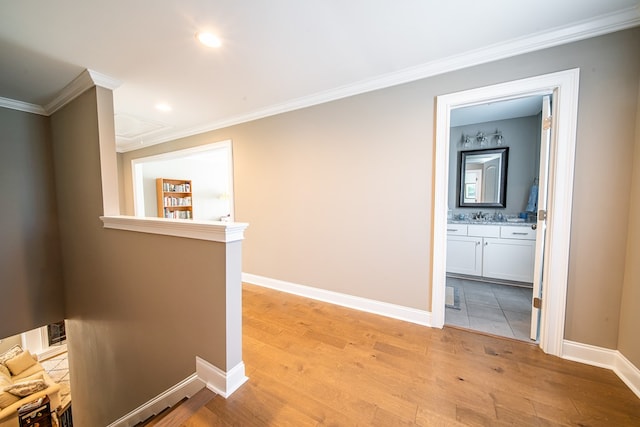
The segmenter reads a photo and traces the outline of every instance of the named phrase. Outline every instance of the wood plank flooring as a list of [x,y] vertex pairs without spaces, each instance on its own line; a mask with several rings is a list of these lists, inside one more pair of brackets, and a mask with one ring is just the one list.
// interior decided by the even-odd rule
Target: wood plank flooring
[[558,426],[640,426],[640,401],[613,372],[546,355],[535,345],[519,341],[483,335],[449,327],[439,330],[378,316],[250,285],[243,285],[243,357],[250,380],[227,399],[216,396],[181,425],[187,427],[220,426],[468,426]]

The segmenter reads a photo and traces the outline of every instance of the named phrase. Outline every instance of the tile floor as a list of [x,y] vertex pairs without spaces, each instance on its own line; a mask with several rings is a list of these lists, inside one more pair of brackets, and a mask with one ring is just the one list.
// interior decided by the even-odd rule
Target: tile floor
[[447,277],[447,286],[454,286],[458,288],[460,304],[460,310],[447,307],[445,311],[445,324],[463,327],[496,335],[530,341],[531,311],[532,289],[456,278]]

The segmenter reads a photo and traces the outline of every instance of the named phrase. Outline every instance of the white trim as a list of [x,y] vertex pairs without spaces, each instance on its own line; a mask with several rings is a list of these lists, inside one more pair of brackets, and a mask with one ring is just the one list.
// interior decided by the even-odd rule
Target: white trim
[[550,156],[549,181],[549,219],[546,238],[545,267],[543,282],[543,305],[541,313],[540,347],[549,354],[560,355],[564,336],[569,251],[577,118],[579,70],[574,69],[445,95],[437,97],[436,140],[434,167],[434,182],[432,242],[432,321],[434,327],[442,327],[444,323],[444,295],[446,268],[446,233],[447,191],[449,160],[449,134],[451,110],[455,108],[524,96],[553,93],[556,118]]
[[143,218],[132,216],[101,216],[104,228],[130,231],[164,235],[227,243],[242,240],[244,239],[244,230],[248,227],[248,223],[227,222],[198,220],[188,220],[157,218],[153,218],[149,217]]
[[166,408],[171,407],[185,397],[190,397],[196,393],[204,387],[204,383],[195,373],[190,376],[127,414],[108,425],[107,427],[128,427],[133,426],[161,412]]
[[[535,51],[541,50],[631,28],[640,25],[640,6],[634,6],[569,25],[476,49],[383,75],[314,94],[214,122],[175,131],[145,138],[145,147],[215,130],[295,110],[422,79]],[[123,152],[139,149],[137,142],[124,145],[118,144],[118,151]]]
[[617,350],[618,356],[616,359],[613,370],[630,389],[640,398],[640,369],[634,365],[621,353]]
[[220,395],[226,399],[249,379],[245,375],[245,364],[241,362],[231,369],[226,372],[211,364],[200,357],[196,356],[196,372],[199,378],[205,383],[207,388]]
[[144,172],[143,169],[143,164],[136,159],[131,161],[133,195],[134,207],[134,216],[144,218],[146,214],[145,212],[144,189],[144,181],[142,178]]
[[616,375],[629,387],[634,394],[640,398],[640,370],[635,366],[621,353],[617,350],[613,350],[586,344],[565,340],[563,343],[562,357],[565,359],[609,369],[613,370]]
[[2,97],[0,97],[0,107],[3,107],[9,109],[31,113],[46,116],[48,115],[45,109],[38,105],[20,101]]
[[114,90],[121,86],[122,82],[119,80],[109,76],[93,70],[87,69],[86,71],[89,75],[95,86],[99,86],[113,91]]
[[594,366],[612,369],[615,363],[616,355],[617,351],[582,343],[565,340],[564,339],[561,357],[565,359],[574,361]]
[[120,82],[104,75],[88,69],[86,69],[59,92],[53,100],[44,106],[47,115],[51,115],[63,107],[90,88],[94,86],[101,86],[113,90],[119,86]]
[[340,293],[297,284],[247,273],[242,273],[242,281],[288,293],[297,295],[354,309],[426,326],[431,326],[431,313],[422,310]]
[[0,97],[0,107],[2,107],[47,116],[51,115],[63,107],[90,88],[94,86],[98,86],[113,90],[120,86],[121,82],[118,80],[93,70],[86,69],[60,91],[53,100],[43,106],[12,99]]

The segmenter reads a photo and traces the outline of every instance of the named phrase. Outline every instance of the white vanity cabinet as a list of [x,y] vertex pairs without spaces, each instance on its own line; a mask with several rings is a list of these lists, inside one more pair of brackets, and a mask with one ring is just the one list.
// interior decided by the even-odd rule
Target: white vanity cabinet
[[447,247],[447,271],[460,274],[473,275],[477,276],[482,275],[482,238],[465,236],[449,236]]
[[469,224],[448,224],[447,255],[447,272],[454,273],[530,283],[533,281],[533,276],[535,253],[535,231],[527,226],[512,226]]

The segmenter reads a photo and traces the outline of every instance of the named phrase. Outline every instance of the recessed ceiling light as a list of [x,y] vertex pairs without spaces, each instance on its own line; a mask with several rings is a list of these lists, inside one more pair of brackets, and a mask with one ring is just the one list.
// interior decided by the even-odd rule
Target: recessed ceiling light
[[159,103],[155,105],[155,107],[156,109],[163,112],[168,112],[172,110],[171,106],[169,104],[165,103]]
[[207,32],[200,32],[196,33],[196,38],[204,45],[208,47],[216,48],[220,47],[222,43],[220,39],[218,37],[211,33]]

